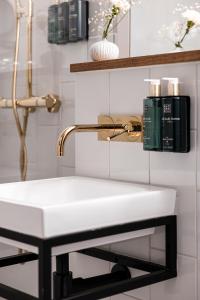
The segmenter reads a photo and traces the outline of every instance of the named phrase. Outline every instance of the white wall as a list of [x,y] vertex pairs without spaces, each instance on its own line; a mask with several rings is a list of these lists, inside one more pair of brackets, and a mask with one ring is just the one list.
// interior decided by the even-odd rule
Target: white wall
[[[199,8],[199,1],[189,0],[167,0],[142,0],[141,4],[132,9],[131,20],[131,56],[137,56],[146,55],[162,53],[173,52],[175,48],[173,41],[174,35],[172,32],[170,36],[167,32],[163,33],[162,26],[169,27],[175,22],[179,21],[183,22],[182,13],[184,11],[184,7],[195,9],[195,3]],[[189,34],[185,39],[183,45],[184,50],[194,50],[199,49],[200,45],[199,33],[199,29]],[[178,7],[183,10],[174,12]],[[162,34],[158,33],[161,29]]]
[[[140,68],[125,70],[80,73],[76,76],[77,80],[76,87],[76,123],[95,123],[99,114],[143,114],[143,100],[148,94],[148,88],[143,81],[146,77],[158,78],[169,76],[178,76],[183,83],[182,94],[190,95],[192,104],[191,132],[192,144],[191,152],[187,154],[144,152],[141,144],[99,142],[95,133],[76,134],[76,174],[117,179],[171,187],[175,188],[178,193],[176,212],[178,216],[178,278],[149,287],[143,288],[126,294],[134,299],[149,300],[199,300],[198,289],[199,284],[198,275],[200,270],[199,258],[200,248],[198,223],[200,219],[199,198],[199,153],[198,137],[199,133],[198,120],[200,113],[198,106],[200,75],[200,65],[193,63],[187,64],[169,65],[150,68]],[[164,255],[164,247],[162,231],[158,230],[156,235],[151,238],[144,238],[123,243],[112,245],[110,249],[123,254],[133,255],[157,262],[162,262]],[[91,273],[98,269],[99,262],[93,263],[91,269],[86,269]],[[112,299],[129,300],[133,299],[125,296],[112,297]],[[104,264],[104,272],[109,268],[109,264]],[[165,87],[163,94],[167,92]]]

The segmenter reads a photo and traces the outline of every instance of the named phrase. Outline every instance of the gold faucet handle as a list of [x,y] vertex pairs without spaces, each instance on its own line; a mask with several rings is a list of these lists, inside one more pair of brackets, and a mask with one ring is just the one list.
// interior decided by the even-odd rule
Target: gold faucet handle
[[141,123],[135,122],[129,122],[125,124],[123,124],[124,130],[122,130],[122,131],[115,134],[109,137],[107,137],[107,141],[111,141],[116,138],[126,133],[130,136],[134,136],[136,137],[141,135],[142,129]]
[[120,132],[109,137],[107,137],[107,141],[111,141],[116,138],[128,132],[127,130],[124,130]]
[[48,111],[52,113],[53,112],[58,112],[61,105],[61,103],[59,99],[59,96],[51,94],[49,94],[43,98],[46,99],[46,104]]
[[99,124],[113,124],[117,126],[121,124],[121,128],[116,130],[117,129],[104,131],[98,133],[98,139],[101,141],[125,142],[143,142],[143,117],[139,115],[99,115],[98,120]]

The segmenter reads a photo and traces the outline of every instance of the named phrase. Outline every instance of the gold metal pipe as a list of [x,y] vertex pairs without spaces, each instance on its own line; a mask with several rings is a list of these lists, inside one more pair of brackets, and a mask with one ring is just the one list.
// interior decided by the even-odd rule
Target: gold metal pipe
[[[20,20],[22,16],[22,9],[21,4],[19,0],[16,0],[16,40],[15,49],[14,62],[13,73],[12,94],[12,106],[17,128],[20,139],[20,170],[21,180],[24,181],[26,180],[27,168],[27,150],[25,142],[24,127],[22,128],[20,121],[19,115],[17,109],[17,101],[16,97],[17,83],[17,67],[19,55],[19,50],[20,30]],[[19,249],[19,253],[23,253],[23,250]],[[28,118],[27,116],[26,121],[27,123]]]
[[[27,96],[28,98],[32,97],[32,11],[33,5],[32,0],[29,0],[28,2],[28,6],[27,25]],[[24,138],[21,142],[25,147],[25,142],[27,130],[29,113],[30,113],[30,108],[26,108],[26,106],[23,113],[23,132]],[[26,174],[27,172],[27,167],[28,161],[24,161],[24,168],[26,168]],[[25,181],[26,179],[27,173],[26,175],[25,173]],[[23,145],[22,146],[21,148],[23,149]],[[26,156],[25,159],[27,160]]]
[[122,124],[101,124],[89,125],[85,124],[87,125],[76,125],[69,127],[68,127],[60,134],[57,145],[57,156],[64,156],[64,147],[66,139],[73,133],[76,132],[97,132],[107,130],[113,130],[113,134],[117,134],[115,133],[120,132],[123,130],[126,130],[126,126]]
[[14,59],[13,76],[12,91],[12,95],[13,111],[18,131],[20,138],[23,134],[22,129],[20,122],[19,116],[17,112],[16,93],[17,75],[17,68],[19,53],[19,47],[20,29],[20,19],[21,17],[19,13],[17,13],[16,28],[16,37],[15,52]]
[[17,100],[17,105],[22,108],[32,108],[47,107],[45,108],[53,107],[55,104],[55,99],[47,99],[46,95],[45,97],[32,97],[28,99]]
[[[27,175],[27,160],[28,162],[27,156],[26,139],[27,123],[28,125],[29,108],[24,108],[23,119],[23,123],[21,126],[20,118],[17,110],[18,104],[18,100],[16,99],[17,77],[17,69],[19,54],[20,27],[20,20],[24,14],[23,9],[19,0],[16,0],[16,40],[14,60],[13,76],[12,93],[12,106],[16,124],[20,139],[20,168],[21,180],[25,182]],[[29,99],[32,95],[32,4],[33,6],[32,0],[29,0],[28,6],[27,35],[27,96]]]
[[[32,0],[28,0],[28,7],[27,26],[27,96],[28,98],[32,97],[32,14],[33,4]],[[26,146],[26,136],[28,123],[28,119],[30,111],[30,108],[26,108],[24,109],[23,120],[23,139],[21,139],[21,147],[22,165],[23,173],[24,171],[23,180],[25,181],[27,177],[28,159],[27,154],[26,152],[26,156],[24,156],[23,151],[23,147],[25,150]]]
[[29,98],[32,97],[32,23],[33,9],[33,5],[32,0],[29,0],[28,14],[27,27],[27,85],[28,93],[27,95]]
[[[29,107],[29,103],[30,105],[30,107],[36,107],[37,105],[37,101],[34,101],[34,99],[17,99],[17,107],[19,107],[24,108]],[[13,103],[12,100],[8,99],[0,99],[0,108],[4,109],[5,108],[11,108],[13,107]],[[44,106],[42,105],[41,105],[42,107]]]
[[[16,103],[17,105],[17,107],[26,108],[46,107],[47,107],[47,100],[45,98],[41,97],[33,97],[29,99],[17,99]],[[12,100],[8,99],[0,99],[0,108],[12,108],[13,105]],[[53,107],[53,102],[52,105]]]
[[[60,107],[60,102],[57,96],[53,95],[45,95],[47,96],[37,97],[33,97],[21,99],[17,99],[16,102],[17,107],[22,108],[30,109],[37,108],[48,108],[46,109],[50,112],[57,112]],[[13,107],[13,101],[10,99],[8,99],[0,98],[0,108],[4,109]]]
[[[15,54],[14,59],[13,78],[12,93],[13,111],[19,136],[20,138],[20,170],[21,180],[24,181],[26,180],[27,168],[27,148],[26,148],[24,132],[22,125],[21,127],[20,118],[17,109],[16,88],[17,90],[17,68],[19,55],[19,51],[20,31],[20,20],[22,16],[22,14],[18,11],[17,11],[16,30],[16,37]],[[19,6],[16,9],[19,10]],[[19,5],[19,3],[16,4]]]

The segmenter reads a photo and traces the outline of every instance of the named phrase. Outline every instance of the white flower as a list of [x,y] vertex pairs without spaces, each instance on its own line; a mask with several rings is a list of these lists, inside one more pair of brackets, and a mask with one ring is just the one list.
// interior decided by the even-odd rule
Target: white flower
[[129,2],[130,1],[124,0],[111,0],[112,5],[117,7],[121,11],[124,13],[125,13],[129,10],[131,6]]
[[195,25],[196,26],[200,26],[200,13],[198,11],[194,10],[187,10],[181,15],[189,21],[192,21]]
[[172,42],[173,40],[175,44],[176,43],[179,41],[180,41],[186,30],[186,25],[187,24],[183,23],[177,21],[173,23],[172,23],[168,30],[169,38]]

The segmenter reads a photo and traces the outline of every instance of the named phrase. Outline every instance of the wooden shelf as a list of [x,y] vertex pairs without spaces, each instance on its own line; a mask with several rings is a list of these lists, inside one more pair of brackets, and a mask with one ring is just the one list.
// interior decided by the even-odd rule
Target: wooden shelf
[[197,51],[189,51],[185,52],[171,53],[155,55],[136,57],[132,57],[113,60],[102,61],[98,62],[88,62],[75,64],[71,64],[70,69],[71,72],[83,72],[90,71],[105,70],[114,69],[127,68],[140,67],[157,65],[168,64],[180,63],[189,62],[200,61],[200,50],[195,50]]

